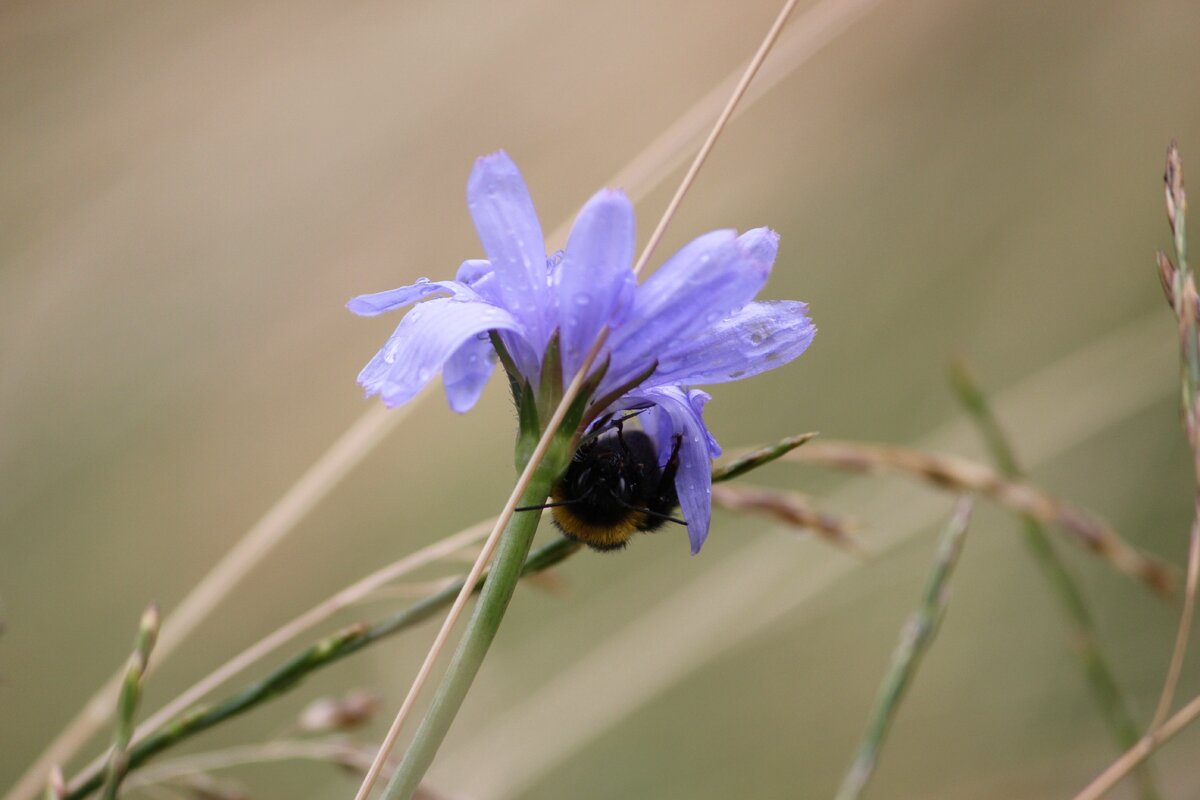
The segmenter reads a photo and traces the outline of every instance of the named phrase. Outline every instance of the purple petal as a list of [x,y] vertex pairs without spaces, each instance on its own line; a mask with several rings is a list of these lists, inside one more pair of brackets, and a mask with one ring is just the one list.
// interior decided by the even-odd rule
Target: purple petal
[[812,341],[816,330],[806,313],[806,304],[794,301],[750,302],[721,322],[688,340],[669,347],[659,357],[659,367],[643,387],[667,384],[696,385],[727,382],[755,375],[786,364],[803,353]]
[[506,153],[501,151],[477,160],[469,178],[467,192],[469,209],[479,236],[497,277],[496,291],[502,306],[524,325],[538,353],[543,350],[549,336],[549,321],[553,319],[552,300],[547,280],[545,243],[539,221],[525,183],[516,166]]
[[490,330],[522,332],[521,326],[507,311],[483,302],[472,302],[443,298],[422,303],[407,313],[384,346],[360,373],[358,379],[368,396],[379,393],[387,406],[395,407],[406,402],[425,386],[453,354],[475,337]]
[[699,389],[686,391],[676,386],[665,386],[630,395],[625,402],[649,401],[656,405],[641,416],[645,426],[655,440],[661,464],[665,464],[672,450],[674,437],[680,434],[679,466],[675,483],[682,511],[687,524],[692,554],[698,553],[708,535],[711,517],[711,459],[721,454],[721,449],[706,427],[702,415],[704,406],[711,397]]
[[684,246],[638,288],[630,318],[615,334],[611,350],[615,367],[601,389],[617,386],[673,347],[714,326],[753,299],[769,275],[771,263],[763,259],[774,252],[775,233],[759,228],[738,238],[733,231],[716,231],[704,235]]
[[613,322],[628,306],[635,288],[632,268],[635,240],[634,208],[623,192],[602,190],[592,197],[581,211],[572,228],[561,267],[557,272],[558,301],[564,380],[570,381],[603,326]]
[[737,238],[739,242],[751,258],[763,264],[769,272],[774,263],[778,251],[779,235],[774,231],[766,227],[761,227],[747,231]]
[[402,287],[377,293],[361,295],[349,301],[346,306],[350,311],[361,316],[375,316],[408,306],[426,297],[437,294],[448,294],[475,299],[474,293],[464,294],[471,291],[467,285],[453,281],[432,282],[425,278],[420,278],[412,285]]
[[495,357],[490,338],[485,334],[479,334],[470,338],[457,349],[445,363],[443,370],[443,383],[448,402],[452,410],[458,413],[464,413],[472,408],[477,402],[495,367]]
[[[489,261],[485,260],[472,259],[463,262],[456,275],[457,282],[469,287],[485,300],[499,306],[504,305],[497,288],[499,283]],[[540,355],[530,347],[523,336],[501,331],[500,336],[520,372],[533,384],[537,384],[540,373]]]

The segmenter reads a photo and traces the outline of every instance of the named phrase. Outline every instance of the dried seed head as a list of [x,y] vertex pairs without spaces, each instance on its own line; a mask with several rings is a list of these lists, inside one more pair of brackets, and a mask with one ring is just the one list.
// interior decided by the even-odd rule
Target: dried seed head
[[364,690],[356,690],[340,698],[320,698],[311,703],[301,714],[298,723],[301,729],[310,733],[321,733],[350,730],[365,724],[379,709],[382,700],[377,694]]
[[802,528],[811,531],[832,544],[860,556],[865,555],[867,551],[854,535],[857,525],[851,521],[822,512],[814,508],[806,497],[797,493],[741,484],[719,484],[712,488],[713,503],[733,512],[752,513],[764,515],[788,526]]
[[1186,197],[1184,186],[1182,165],[1177,143],[1173,140],[1168,149],[1166,167],[1164,178],[1166,203],[1169,222],[1174,232],[1178,213],[1186,213]]
[[1178,270],[1171,260],[1161,249],[1156,254],[1158,273],[1161,285],[1167,300],[1172,309],[1175,309],[1175,286]]
[[48,776],[45,796],[47,800],[61,800],[67,796],[68,792],[66,781],[62,770],[60,766],[56,765],[51,768]]

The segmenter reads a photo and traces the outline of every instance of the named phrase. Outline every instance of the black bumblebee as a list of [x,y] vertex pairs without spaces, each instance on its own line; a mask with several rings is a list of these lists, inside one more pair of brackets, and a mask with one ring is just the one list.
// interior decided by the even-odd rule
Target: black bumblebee
[[655,531],[668,521],[686,526],[685,521],[670,515],[679,504],[674,481],[678,468],[681,437],[675,437],[673,450],[665,466],[660,468],[655,447],[650,437],[640,430],[624,432],[621,420],[599,425],[602,433],[586,438],[577,450],[563,477],[552,487],[551,502],[537,508],[551,508],[554,523],[568,537],[598,551],[609,551],[623,548],[635,533]]

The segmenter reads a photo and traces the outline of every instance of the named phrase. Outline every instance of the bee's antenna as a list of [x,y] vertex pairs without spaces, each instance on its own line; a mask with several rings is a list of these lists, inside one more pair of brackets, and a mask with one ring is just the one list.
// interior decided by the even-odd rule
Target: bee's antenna
[[687,525],[686,521],[669,515],[653,511],[649,509],[636,507],[614,497],[619,504],[628,509],[646,514],[646,515],[685,526]]
[[518,507],[514,508],[514,512],[530,511],[558,507],[567,506],[581,501],[590,495],[594,487],[590,487],[589,489],[577,498],[563,501],[554,501],[538,505]]
[[570,505],[578,501],[575,500],[569,500],[565,501],[559,501],[551,502],[539,505],[523,506],[514,508],[514,512],[521,512],[539,510]]

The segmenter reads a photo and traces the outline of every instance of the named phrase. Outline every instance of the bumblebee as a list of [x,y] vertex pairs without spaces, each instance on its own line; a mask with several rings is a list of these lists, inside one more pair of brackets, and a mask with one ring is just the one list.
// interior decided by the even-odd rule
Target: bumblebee
[[666,464],[660,468],[654,443],[645,432],[638,430],[625,432],[619,420],[600,427],[611,429],[582,441],[563,476],[553,487],[550,502],[537,508],[551,508],[554,524],[569,538],[598,551],[611,551],[623,548],[636,532],[653,532],[668,522],[686,525],[686,521],[670,516],[679,503],[674,483],[678,468],[681,437],[676,436],[671,454]]

